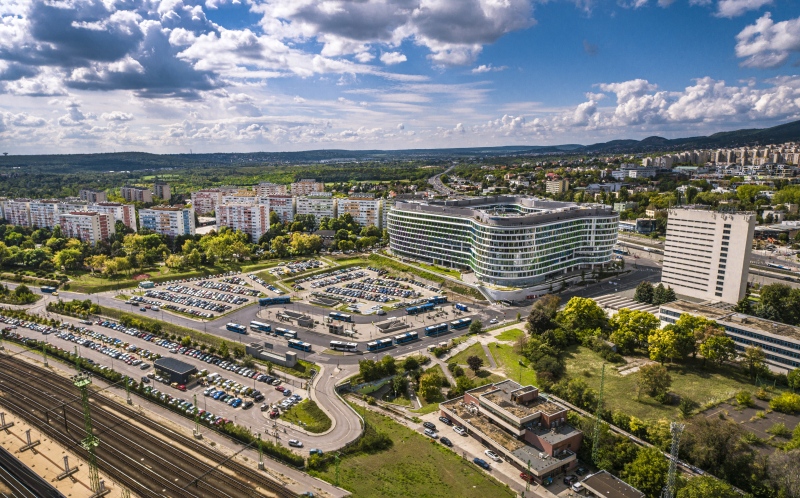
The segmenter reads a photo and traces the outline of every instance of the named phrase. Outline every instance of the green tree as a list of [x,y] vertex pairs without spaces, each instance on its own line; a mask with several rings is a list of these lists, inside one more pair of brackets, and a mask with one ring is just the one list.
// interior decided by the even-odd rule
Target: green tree
[[676,498],[707,498],[711,497],[718,498],[740,498],[740,495],[735,491],[731,485],[719,479],[709,476],[699,476],[689,479],[687,483],[677,491]]
[[481,334],[483,331],[483,325],[481,321],[476,319],[471,322],[471,323],[468,330],[469,334]]
[[610,324],[613,331],[609,339],[624,353],[630,353],[637,345],[641,345],[647,342],[648,338],[659,326],[659,319],[654,315],[644,311],[622,308],[610,319]]
[[647,495],[652,497],[659,496],[666,483],[667,472],[669,465],[667,460],[657,448],[647,447],[639,449],[636,457],[633,461],[626,465],[621,474],[622,479],[632,486],[638,489]]
[[230,354],[228,344],[224,341],[223,340],[219,348],[219,355],[223,358],[229,358]]
[[666,361],[670,361],[679,355],[677,347],[677,335],[673,327],[668,326],[654,331],[648,337],[648,350],[650,359],[658,362],[663,365]]
[[83,254],[78,249],[63,249],[55,254],[53,258],[53,264],[57,267],[61,268],[62,267],[68,270],[77,268],[82,262],[83,258]]
[[787,382],[789,387],[794,391],[800,389],[800,368],[797,368],[787,373]]
[[383,376],[394,376],[397,372],[397,368],[395,359],[393,356],[386,354],[388,355],[383,356],[380,362],[380,368],[382,372]]
[[557,322],[566,330],[578,334],[592,332],[599,329],[604,331],[608,329],[608,319],[606,314],[600,306],[592,299],[579,297],[573,297],[568,302],[562,311],[557,314]]
[[392,380],[392,386],[393,392],[395,397],[401,396],[406,391],[408,384],[408,380],[404,376],[400,375],[396,375]]
[[664,402],[667,398],[672,379],[666,368],[663,365],[650,364],[641,366],[637,374],[637,398],[640,398],[642,391],[660,402]]
[[699,350],[704,359],[716,364],[720,365],[732,359],[736,356],[735,343],[730,337],[723,335],[715,335],[710,337],[701,344]]
[[419,380],[418,394],[424,399],[429,402],[437,399],[441,397],[442,377],[435,371],[428,371],[421,376]]
[[419,362],[416,357],[412,356],[408,356],[403,362],[403,369],[406,371],[410,371],[415,370],[420,367],[419,366]]
[[666,289],[661,282],[654,289],[652,303],[654,306],[658,306],[666,302]]
[[467,358],[467,364],[470,368],[475,373],[479,372],[483,365],[483,359],[476,355],[472,355]]
[[642,281],[636,288],[634,296],[634,300],[638,302],[643,303],[652,304],[653,300],[654,292],[654,288],[651,282],[647,281]]
[[761,348],[748,346],[746,347],[743,355],[741,355],[741,360],[744,367],[751,377],[754,378],[757,376],[766,374],[768,371],[765,360],[766,358],[765,354]]
[[736,305],[734,306],[733,311],[744,314],[753,314],[750,298],[746,296],[739,301],[738,301]]

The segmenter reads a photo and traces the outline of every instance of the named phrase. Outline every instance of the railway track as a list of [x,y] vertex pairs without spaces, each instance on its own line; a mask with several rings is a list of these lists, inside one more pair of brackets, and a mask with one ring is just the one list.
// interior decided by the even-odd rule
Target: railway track
[[[254,469],[232,460],[202,443],[154,422],[128,407],[115,402],[99,393],[90,393],[94,434],[103,441],[96,450],[98,465],[102,472],[141,496],[219,498],[260,497],[264,496],[287,497],[295,495],[281,485]],[[85,457],[88,453],[79,446],[85,435],[79,390],[73,386],[70,380],[14,358],[0,357],[0,404],[24,418],[48,436]]]

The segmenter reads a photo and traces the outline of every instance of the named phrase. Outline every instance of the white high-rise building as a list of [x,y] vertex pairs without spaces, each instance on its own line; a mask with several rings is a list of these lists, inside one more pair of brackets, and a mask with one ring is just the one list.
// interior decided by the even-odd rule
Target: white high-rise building
[[314,195],[301,196],[296,198],[296,214],[299,215],[301,214],[306,215],[310,214],[314,215],[317,222],[324,217],[333,218],[337,216],[336,211],[336,202],[331,193],[320,192]]
[[269,206],[269,210],[276,212],[282,222],[290,222],[294,219],[295,211],[295,201],[294,197],[287,195],[275,195],[268,197]]
[[373,225],[379,228],[382,227],[381,209],[382,205],[382,199],[377,199],[371,196],[361,195],[363,196],[354,196],[344,199],[337,199],[337,215],[341,216],[346,213],[349,213],[357,223],[363,226]]
[[57,215],[63,211],[61,201],[55,200],[33,200],[29,202],[30,218],[30,226],[38,228],[45,228],[52,229],[56,224]]
[[300,181],[291,184],[291,193],[295,196],[302,196],[322,192],[324,192],[324,184],[313,179],[301,179]]
[[125,204],[110,202],[100,202],[102,203],[90,204],[79,210],[84,211],[92,211],[101,214],[106,214],[112,217],[112,224],[120,220],[124,225],[135,232],[137,231],[137,224],[135,206],[130,204]]
[[219,205],[216,212],[216,219],[217,231],[222,227],[228,227],[234,230],[238,230],[251,236],[252,242],[257,242],[261,236],[265,234],[269,229],[269,203],[263,203],[255,204],[247,203],[232,203]]
[[677,294],[712,301],[735,303],[744,297],[747,281],[756,216],[752,213],[724,213],[707,210],[683,209],[670,209],[668,213],[668,220],[663,262],[662,283],[671,286]]
[[70,238],[76,238],[93,245],[97,244],[99,241],[108,239],[115,232],[114,225],[114,219],[111,215],[85,211],[76,211],[68,213],[59,213],[56,218],[56,223],[61,229],[63,236]]
[[27,227],[31,226],[30,204],[32,200],[28,199],[12,199],[4,202],[3,209],[4,219],[11,225],[23,226]]
[[140,223],[142,230],[148,230],[171,237],[186,235],[195,235],[195,229],[194,211],[192,207],[178,206],[172,207],[159,206],[148,209],[141,209],[139,212]]

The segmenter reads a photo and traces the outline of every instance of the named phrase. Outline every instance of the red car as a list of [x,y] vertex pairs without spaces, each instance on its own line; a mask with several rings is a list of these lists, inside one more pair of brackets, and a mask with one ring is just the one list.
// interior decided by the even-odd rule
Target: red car
[[284,392],[283,391],[286,389],[282,386],[277,386],[275,389],[278,391]]
[[181,391],[185,391],[187,390],[185,385],[181,384],[177,386],[177,389]]
[[521,472],[520,474],[520,478],[527,482],[534,482],[534,477],[526,472]]
[[269,414],[270,418],[275,418],[279,416],[279,412],[277,410],[273,409]]

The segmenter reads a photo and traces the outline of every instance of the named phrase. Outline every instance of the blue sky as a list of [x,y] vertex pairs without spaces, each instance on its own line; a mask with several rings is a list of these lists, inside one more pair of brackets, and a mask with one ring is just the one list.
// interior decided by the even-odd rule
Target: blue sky
[[800,119],[800,2],[787,0],[212,0],[4,0],[0,2],[0,144],[9,153],[142,151],[157,152],[293,150],[325,148],[400,148],[579,143],[657,135],[677,137],[748,127],[764,127]]

